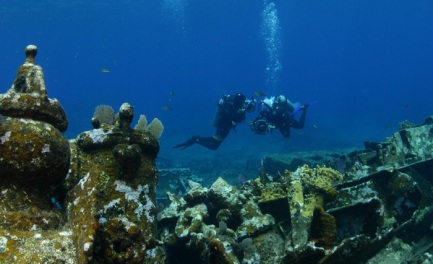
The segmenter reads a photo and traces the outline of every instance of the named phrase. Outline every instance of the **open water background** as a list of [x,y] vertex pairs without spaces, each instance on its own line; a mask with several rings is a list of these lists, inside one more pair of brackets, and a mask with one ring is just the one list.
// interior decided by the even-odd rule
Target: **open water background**
[[[165,125],[159,157],[187,165],[194,160],[224,156],[233,160],[249,157],[259,158],[270,153],[357,147],[362,148],[364,141],[383,141],[398,129],[398,123],[406,119],[418,124],[433,113],[433,2],[429,0],[411,1],[370,1],[340,0],[333,1],[245,0],[169,0],[147,1],[107,0],[77,1],[41,0],[37,1],[13,0],[0,3],[1,54],[0,59],[0,93],[4,92],[11,87],[18,67],[24,62],[24,47],[29,44],[37,44],[39,51],[36,62],[43,67],[49,96],[58,99],[65,108],[70,124],[67,134],[68,138],[74,138],[81,132],[91,129],[90,120],[97,105],[106,104],[117,110],[123,102],[129,102],[135,107],[136,123],[140,114],[145,114],[149,121],[157,116]],[[214,132],[212,121],[217,102],[223,94],[240,92],[253,97],[256,90],[271,95],[285,94],[291,101],[304,103],[319,100],[309,108],[305,129],[292,132],[291,138],[285,140],[276,130],[272,135],[258,136],[250,132],[247,124],[239,125],[216,152],[195,146],[186,150],[170,150],[172,146],[194,135],[211,136]],[[162,110],[163,105],[173,107],[170,111]],[[248,120],[254,119],[257,113],[247,115]],[[102,72],[100,68],[107,68],[110,72]]]

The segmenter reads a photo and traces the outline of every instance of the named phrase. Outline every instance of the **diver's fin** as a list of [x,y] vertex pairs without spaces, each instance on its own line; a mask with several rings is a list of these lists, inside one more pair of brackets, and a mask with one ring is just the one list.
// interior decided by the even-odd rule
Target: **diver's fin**
[[172,149],[180,148],[184,149],[189,147],[193,145],[197,142],[197,138],[199,137],[194,136],[193,137],[186,141],[177,145],[173,146]]

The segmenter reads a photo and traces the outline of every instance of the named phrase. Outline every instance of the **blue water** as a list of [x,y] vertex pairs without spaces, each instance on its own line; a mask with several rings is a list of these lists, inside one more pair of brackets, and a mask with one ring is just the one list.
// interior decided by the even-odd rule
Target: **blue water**
[[[97,105],[106,103],[117,110],[123,102],[129,102],[135,107],[136,121],[141,113],[150,120],[157,116],[164,124],[165,130],[161,140],[161,151],[159,156],[186,161],[198,156],[231,155],[235,158],[257,154],[352,147],[362,147],[364,141],[385,141],[398,127],[398,123],[406,119],[415,123],[422,123],[425,118],[433,114],[433,6],[432,0],[408,1],[358,1],[348,0],[326,1],[254,0],[173,0],[141,1],[111,0],[73,1],[45,0],[33,1],[15,0],[0,4],[1,51],[0,70],[0,93],[5,92],[12,84],[18,67],[24,62],[24,47],[29,44],[37,44],[39,51],[36,62],[43,67],[49,96],[57,98],[65,109],[70,123],[67,133],[68,138],[74,138],[81,132],[91,129],[90,120]],[[257,90],[273,95],[284,94],[292,101],[304,103],[319,100],[309,108],[305,129],[294,131],[289,139],[284,139],[276,130],[272,135],[258,136],[250,132],[247,124],[239,125],[236,133],[232,132],[220,148],[214,152],[197,146],[184,150],[171,150],[172,145],[179,143],[193,135],[211,136],[215,130],[211,124],[217,102],[223,94],[241,92],[252,97]],[[161,110],[164,105],[172,106],[172,111]],[[247,116],[248,121],[255,117],[255,113]],[[101,68],[110,69],[108,73],[101,72]]]

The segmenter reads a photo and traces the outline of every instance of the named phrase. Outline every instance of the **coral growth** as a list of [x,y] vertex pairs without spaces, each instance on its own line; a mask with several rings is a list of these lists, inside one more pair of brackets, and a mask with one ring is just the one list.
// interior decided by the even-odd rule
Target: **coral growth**
[[147,119],[145,115],[140,115],[140,117],[137,124],[134,129],[138,130],[139,131],[146,131],[148,132],[157,139],[159,139],[162,135],[164,128],[164,127],[161,121],[157,118],[154,118],[148,125]]

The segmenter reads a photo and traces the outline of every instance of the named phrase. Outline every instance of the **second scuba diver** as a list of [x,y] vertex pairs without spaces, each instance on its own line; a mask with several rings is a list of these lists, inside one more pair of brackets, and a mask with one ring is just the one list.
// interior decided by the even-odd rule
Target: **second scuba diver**
[[228,136],[232,128],[234,130],[237,124],[245,121],[246,116],[246,112],[253,112],[255,109],[255,99],[251,98],[251,100],[247,99],[241,92],[233,95],[225,95],[219,100],[216,113],[213,124],[216,128],[215,136],[209,137],[194,136],[186,141],[173,147],[174,148],[180,148],[184,149],[196,144],[201,145],[212,150],[216,150],[227,136]]
[[[298,103],[291,103],[285,96],[281,95],[277,97],[266,98],[264,99],[260,110],[259,115],[251,124],[251,129],[257,134],[264,134],[268,132],[272,132],[273,128],[279,129],[284,138],[290,137],[290,128],[303,129],[306,117],[306,111],[309,105],[308,104],[302,105]],[[301,110],[301,115],[298,121],[294,118],[295,114]]]

